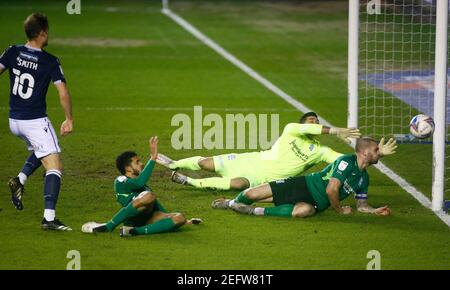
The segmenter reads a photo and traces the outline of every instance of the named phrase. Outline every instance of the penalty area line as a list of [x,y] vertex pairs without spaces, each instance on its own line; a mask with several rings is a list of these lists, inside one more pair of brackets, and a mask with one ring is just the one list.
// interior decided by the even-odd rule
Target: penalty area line
[[[168,7],[169,6],[165,4],[161,12],[172,20],[204,44],[237,67],[279,97],[301,112],[306,112],[313,111],[302,103],[291,96],[282,90],[230,53],[223,48],[192,25],[177,14],[172,12]],[[425,195],[380,161],[375,167],[390,179],[411,195],[421,204],[425,207],[431,210],[431,202]],[[442,210],[437,212],[433,211],[437,217],[443,221],[446,225],[450,227],[450,215],[445,214]],[[320,116],[319,117],[322,124],[328,126],[332,126],[330,123]]]

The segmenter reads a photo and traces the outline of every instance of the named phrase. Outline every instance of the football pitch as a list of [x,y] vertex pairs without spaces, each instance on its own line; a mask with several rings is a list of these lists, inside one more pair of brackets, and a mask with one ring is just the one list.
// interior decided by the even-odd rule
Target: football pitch
[[[60,58],[74,105],[74,133],[59,139],[64,167],[62,187],[57,210],[59,218],[75,230],[71,232],[46,232],[40,229],[43,207],[43,168],[39,169],[27,182],[23,211],[16,211],[11,204],[7,181],[18,173],[28,155],[24,143],[10,133],[8,122],[9,77],[5,72],[0,78],[0,220],[3,228],[0,237],[0,269],[66,269],[69,250],[80,251],[82,269],[366,269],[368,251],[375,250],[381,254],[381,269],[450,269],[450,229],[432,212],[421,205],[405,191],[377,170],[370,167],[369,203],[375,206],[389,205],[393,215],[385,217],[356,213],[347,216],[339,215],[331,209],[307,219],[299,219],[245,216],[229,211],[211,209],[211,201],[221,197],[234,197],[239,191],[213,192],[171,183],[169,170],[157,164],[149,184],[162,203],[171,211],[182,212],[187,217],[199,217],[205,222],[197,226],[185,226],[171,233],[121,239],[117,230],[110,234],[87,235],[81,232],[81,225],[88,221],[107,221],[119,208],[113,190],[113,182],[118,173],[115,167],[115,156],[126,150],[136,150],[146,161],[149,155],[148,138],[153,135],[160,137],[159,151],[175,159],[198,155],[208,156],[231,152],[246,152],[250,150],[204,149],[174,150],[170,139],[177,127],[170,124],[176,114],[187,114],[194,121],[194,106],[202,106],[204,116],[213,112],[223,117],[227,114],[279,114],[280,132],[286,123],[298,121],[301,113],[199,41],[162,13],[160,1],[81,1],[81,15],[68,15],[65,1],[27,1],[1,2],[0,50],[25,42],[22,24],[26,16],[39,10],[49,17],[50,31],[49,46],[45,49]],[[276,85],[336,126],[345,128],[347,115],[347,1],[280,2],[276,1],[217,1],[172,1],[171,9]],[[386,163],[425,194],[431,195],[431,145],[400,145],[397,155],[386,158]],[[51,85],[47,96],[48,114],[57,129],[64,117],[55,88]],[[323,143],[343,153],[351,153],[352,149],[334,137],[319,137]],[[212,176],[208,173],[184,171],[194,177]],[[355,208],[355,201],[350,198],[343,202]],[[312,172],[324,168],[322,164],[308,170]],[[427,168],[426,174],[419,166]]]

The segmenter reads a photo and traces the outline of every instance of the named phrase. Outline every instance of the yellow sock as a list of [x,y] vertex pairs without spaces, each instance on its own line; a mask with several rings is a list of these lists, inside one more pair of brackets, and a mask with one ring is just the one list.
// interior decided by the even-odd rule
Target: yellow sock
[[195,179],[187,177],[187,183],[197,188],[217,189],[220,190],[229,190],[230,188],[230,184],[231,180],[229,178],[223,177],[215,177],[200,179]]

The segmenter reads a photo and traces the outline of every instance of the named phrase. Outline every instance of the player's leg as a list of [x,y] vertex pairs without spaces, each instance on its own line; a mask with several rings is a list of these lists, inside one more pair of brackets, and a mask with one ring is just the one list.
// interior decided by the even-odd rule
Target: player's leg
[[237,203],[231,207],[235,211],[243,214],[262,215],[284,217],[305,217],[313,215],[316,211],[315,206],[315,202],[307,188],[306,182],[304,177],[296,177],[269,183],[273,194],[273,200],[276,207],[269,207],[265,208],[261,207],[254,207],[241,203]]
[[149,191],[144,191],[138,195],[135,199],[126,206],[121,209],[114,215],[110,221],[100,227],[94,228],[92,232],[112,232],[115,228],[126,220],[134,217],[140,214],[145,212],[152,211],[156,200],[156,195]]
[[58,153],[53,153],[41,158],[42,164],[46,170],[44,182],[44,217],[42,221],[41,225],[43,229],[62,230],[71,230],[70,228],[65,226],[62,222],[56,219],[56,207],[60,191],[61,186],[62,170],[62,164]]
[[22,169],[16,177],[10,179],[8,183],[12,196],[12,201],[17,210],[23,210],[22,198],[24,193],[24,186],[29,176],[30,176],[40,167],[42,163],[36,156],[33,151],[25,162]]
[[160,211],[156,211],[153,215],[148,221],[146,225],[139,227],[129,228],[131,227],[125,227],[121,228],[121,233],[120,233],[122,237],[126,236],[135,235],[147,235],[159,233],[169,232],[174,230],[182,226],[186,223],[186,219],[183,214],[179,213],[165,213]]
[[10,119],[9,123],[11,132],[25,141],[27,144],[28,149],[32,152],[30,156],[27,159],[21,171],[17,176],[10,179],[8,183],[11,193],[11,198],[12,202],[16,209],[21,210],[23,209],[23,205],[22,200],[24,192],[24,186],[26,181],[29,176],[35,172],[35,170],[41,166],[41,161],[34,153],[32,144],[23,135],[20,130],[20,121],[16,120]]
[[214,201],[211,206],[216,209],[224,209],[229,208],[234,206],[234,204],[239,204],[250,205],[254,203],[272,198],[272,190],[270,184],[266,183],[261,185],[251,188],[245,190],[241,192],[233,199],[218,199]]
[[214,172],[215,170],[213,157],[207,157],[197,156],[181,159],[177,161],[171,159],[163,154],[159,153],[156,162],[161,165],[173,170],[179,169],[200,170],[204,170]]
[[294,205],[290,204],[286,204],[280,205],[273,207],[268,207],[264,208],[260,207],[255,207],[251,214],[256,215],[272,216],[283,217],[298,217],[303,218],[311,216],[316,213],[314,206],[308,203],[304,202],[299,202]]
[[172,181],[184,185],[188,185],[192,186],[196,188],[200,188],[216,190],[226,190],[235,189],[240,190],[245,189],[249,187],[249,181],[245,178],[240,177],[231,179],[227,177],[214,177],[194,179],[178,172],[173,171],[172,176]]
[[315,214],[316,212],[316,210],[314,206],[308,203],[304,202],[300,202],[296,204],[295,204],[294,208],[292,212],[292,216],[295,217],[299,217],[303,218],[311,216]]

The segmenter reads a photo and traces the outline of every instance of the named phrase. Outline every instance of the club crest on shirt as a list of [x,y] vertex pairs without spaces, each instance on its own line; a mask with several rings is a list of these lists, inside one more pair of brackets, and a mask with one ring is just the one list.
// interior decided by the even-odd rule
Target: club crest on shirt
[[339,164],[338,167],[339,170],[342,171],[343,171],[347,168],[348,164],[347,162],[342,160]]
[[312,144],[309,146],[309,150],[312,152],[314,149],[314,144]]

